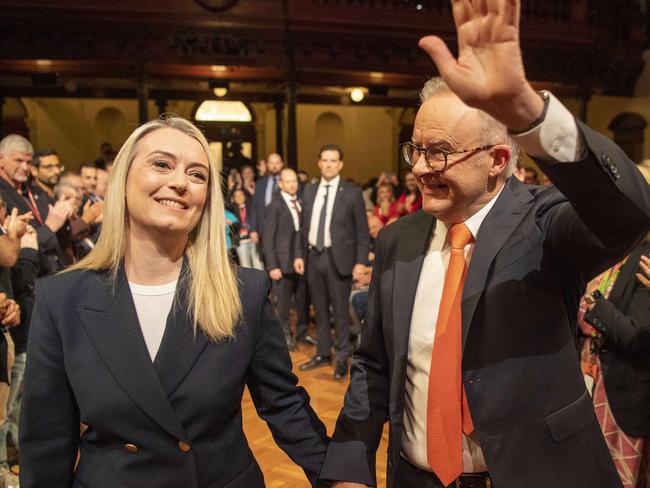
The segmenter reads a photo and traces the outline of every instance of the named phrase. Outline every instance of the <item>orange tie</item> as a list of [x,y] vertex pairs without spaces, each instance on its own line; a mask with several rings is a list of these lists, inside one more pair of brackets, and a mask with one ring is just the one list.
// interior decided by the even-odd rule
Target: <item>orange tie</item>
[[453,482],[463,471],[462,444],[462,433],[470,434],[474,430],[461,379],[462,334],[461,313],[462,292],[467,270],[464,252],[465,246],[472,241],[472,235],[465,224],[455,224],[449,228],[451,252],[440,303],[430,367],[427,412],[427,458],[431,468],[445,486]]

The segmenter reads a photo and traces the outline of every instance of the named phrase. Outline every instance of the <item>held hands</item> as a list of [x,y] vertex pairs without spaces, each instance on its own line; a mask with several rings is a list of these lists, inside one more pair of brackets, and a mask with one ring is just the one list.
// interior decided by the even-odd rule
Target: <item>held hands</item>
[[250,236],[251,241],[255,244],[259,243],[259,234],[256,232],[252,232],[251,231]]
[[103,219],[103,201],[98,201],[94,203],[89,199],[84,206],[82,212],[82,220],[88,225],[95,224],[99,224]]
[[59,200],[53,205],[49,205],[49,212],[45,224],[49,227],[52,232],[57,232],[73,214],[75,205],[74,200]]
[[8,299],[5,293],[0,293],[0,317],[2,317],[1,323],[3,326],[10,327],[16,326],[20,324],[20,309],[17,303],[12,299]]
[[283,275],[282,276],[282,271],[278,268],[276,268],[269,271],[269,276],[272,280],[277,281],[281,280]]
[[365,274],[366,266],[363,264],[357,263],[353,268],[352,273],[353,281],[357,282],[361,280]]
[[304,265],[304,260],[301,258],[296,258],[294,261],[294,270],[297,274],[302,275],[304,275],[304,270],[305,272]]
[[543,101],[533,89],[526,78],[521,54],[519,25],[520,15],[520,0],[452,0],[453,15],[457,30],[459,58],[455,59],[442,39],[436,36],[428,36],[421,39],[419,44],[436,64],[441,76],[455,94],[468,105],[484,111],[503,123],[510,129],[517,132],[526,130],[543,112]]

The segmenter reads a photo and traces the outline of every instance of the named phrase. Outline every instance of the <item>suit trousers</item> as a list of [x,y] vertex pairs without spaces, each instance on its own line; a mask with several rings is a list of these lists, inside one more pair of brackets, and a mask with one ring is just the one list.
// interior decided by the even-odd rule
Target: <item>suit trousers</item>
[[458,479],[446,487],[442,483],[433,472],[425,471],[415,466],[400,456],[397,466],[393,488],[410,488],[414,487],[423,488],[493,488],[494,486],[489,478],[486,480],[485,472],[478,475],[465,474],[461,475]]
[[307,333],[308,323],[308,312],[306,298],[306,278],[296,273],[284,274],[282,279],[275,283],[274,291],[277,295],[277,312],[281,322],[286,339],[293,337],[290,326],[290,315],[291,299],[294,295],[297,315],[296,332],[295,337],[299,338],[303,336]]
[[[337,271],[330,250],[326,249],[321,253],[312,248],[309,253],[307,268],[308,280],[311,298],[315,308],[318,328],[318,339],[317,354],[321,356],[330,357],[332,346],[334,346],[336,361],[341,362],[346,361],[350,354],[350,334],[349,301],[352,283],[352,276],[341,276]],[[335,340],[332,342],[330,305],[334,317],[335,333]]]

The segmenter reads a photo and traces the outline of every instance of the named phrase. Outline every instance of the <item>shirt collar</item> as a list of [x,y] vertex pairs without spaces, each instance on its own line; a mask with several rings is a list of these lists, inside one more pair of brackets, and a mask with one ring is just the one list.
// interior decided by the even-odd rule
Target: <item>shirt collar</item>
[[297,199],[297,195],[292,196],[286,192],[284,191],[282,191],[280,192],[285,201],[290,203],[291,202],[296,199]]
[[323,178],[321,177],[319,186],[322,187],[326,185],[329,185],[331,189],[338,187],[340,180],[340,175],[338,175],[330,181],[328,182]]

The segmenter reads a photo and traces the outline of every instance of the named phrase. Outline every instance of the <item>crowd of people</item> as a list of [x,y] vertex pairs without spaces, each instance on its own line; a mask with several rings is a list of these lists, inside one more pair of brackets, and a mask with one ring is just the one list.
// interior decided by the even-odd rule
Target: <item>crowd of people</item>
[[[247,163],[222,175],[201,130],[182,118],[164,117],[135,129],[116,156],[106,145],[97,161],[66,172],[55,149],[34,150],[28,139],[11,134],[0,141],[0,405],[0,476],[5,488],[19,486],[7,447],[18,457],[23,488],[88,486],[223,487],[263,488],[265,480],[242,431],[241,398],[247,385],[258,414],[267,422],[277,444],[302,468],[313,487],[358,488],[377,485],[375,458],[385,423],[390,423],[387,472],[388,487],[548,488],[647,488],[650,484],[650,263],[648,242],[650,217],[650,173],[645,162],[637,168],[618,147],[577,120],[550,92],[535,92],[524,74],[519,43],[519,2],[452,2],[461,58],[455,59],[441,38],[430,36],[419,41],[443,76],[425,82],[411,140],[400,144],[408,174],[383,173],[362,187],[342,178],[344,150],[333,143],[319,149],[318,176],[285,167],[281,155],[272,153],[254,168]],[[351,379],[331,439],[292,371],[289,352],[303,344],[314,349],[313,357],[298,367],[304,371],[331,366],[334,380]],[[548,177],[520,164],[522,148]],[[310,326],[310,304],[314,308],[316,334]]]

